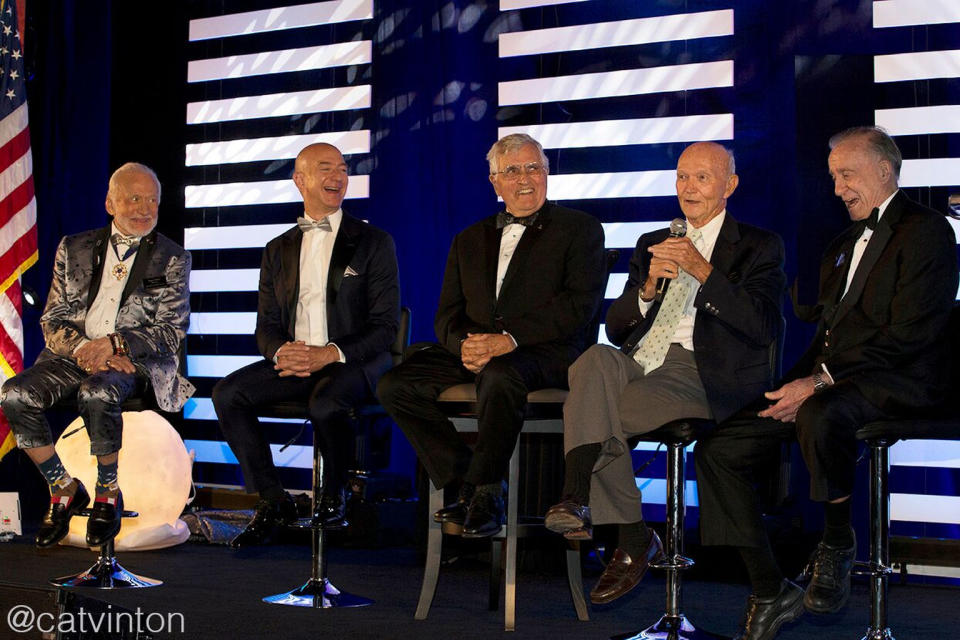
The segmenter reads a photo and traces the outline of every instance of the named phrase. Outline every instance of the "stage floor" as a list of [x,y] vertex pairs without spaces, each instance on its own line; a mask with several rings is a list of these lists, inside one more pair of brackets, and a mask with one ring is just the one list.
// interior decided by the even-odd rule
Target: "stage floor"
[[[376,600],[373,606],[358,609],[308,610],[263,603],[260,598],[296,587],[308,577],[310,561],[308,546],[280,545],[239,552],[218,546],[188,543],[168,550],[120,553],[119,560],[129,571],[165,581],[161,587],[123,591],[83,591],[83,595],[147,615],[156,612],[176,622],[171,633],[154,633],[153,638],[269,638],[273,639],[342,638],[488,638],[504,634],[502,611],[487,611],[487,565],[475,559],[464,559],[444,567],[428,620],[413,620],[422,574],[417,552],[410,548],[376,550],[335,548],[329,553],[329,575],[334,584],[344,590]],[[518,585],[517,628],[510,638],[602,638],[647,626],[662,614],[664,580],[653,571],[633,593],[608,606],[590,608],[590,622],[576,621],[560,566],[555,573],[520,572]],[[65,547],[37,551],[24,537],[0,546],[0,638],[29,638],[41,636],[12,632],[7,613],[18,605],[30,605],[50,577],[82,571],[96,559],[92,551]],[[955,636],[957,589],[948,587],[891,585],[890,618],[895,638],[946,638]],[[732,635],[744,607],[747,589],[742,585],[688,579],[684,586],[684,610],[698,627]],[[806,616],[780,633],[781,640],[856,640],[862,637],[867,624],[867,584],[856,581],[850,605],[838,615],[827,617]],[[597,579],[594,571],[586,577],[588,587]],[[154,615],[152,629],[156,630],[160,619]]]

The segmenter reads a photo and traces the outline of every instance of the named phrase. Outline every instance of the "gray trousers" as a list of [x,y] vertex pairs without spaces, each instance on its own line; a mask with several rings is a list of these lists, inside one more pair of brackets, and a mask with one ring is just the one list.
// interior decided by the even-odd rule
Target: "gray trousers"
[[120,450],[122,443],[122,424],[121,405],[133,392],[146,387],[146,377],[142,372],[127,374],[112,370],[88,374],[71,359],[55,355],[45,350],[36,363],[3,383],[0,403],[14,433],[19,448],[33,448],[54,444],[53,436],[44,412],[63,399],[75,397],[77,408],[88,430],[92,455],[107,455]]
[[593,523],[598,524],[636,522],[642,520],[640,492],[636,484],[632,459],[627,441],[630,437],[652,431],[672,420],[684,418],[711,418],[712,414],[697,369],[693,354],[677,344],[671,344],[663,365],[644,377],[642,367],[620,350],[606,345],[593,345],[569,369],[569,395],[564,407],[564,453],[582,445],[600,443],[601,450],[591,478],[590,501]]

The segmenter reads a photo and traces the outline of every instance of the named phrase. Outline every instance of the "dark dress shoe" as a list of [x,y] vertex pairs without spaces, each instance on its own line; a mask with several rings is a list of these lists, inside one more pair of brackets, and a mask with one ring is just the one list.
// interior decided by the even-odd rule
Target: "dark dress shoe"
[[662,544],[656,532],[650,530],[651,538],[643,555],[635,559],[618,547],[613,557],[607,565],[599,580],[590,593],[590,601],[595,604],[606,604],[624,595],[634,588],[643,578],[649,567],[650,562],[662,555]]
[[244,530],[230,542],[231,549],[265,544],[272,539],[280,527],[291,524],[297,520],[298,516],[296,505],[289,494],[285,494],[284,498],[279,502],[260,499],[256,506],[255,514]]
[[504,503],[501,485],[497,484],[478,488],[470,502],[464,522],[462,534],[462,538],[479,538],[490,537],[500,532],[504,519]]
[[70,519],[89,505],[89,495],[81,482],[77,481],[78,486],[74,495],[64,503],[65,496],[55,498],[51,496],[50,506],[43,518],[35,539],[35,545],[42,548],[55,545],[66,536],[69,530]]
[[434,521],[441,523],[449,523],[462,526],[466,518],[470,502],[475,492],[475,487],[467,483],[463,483],[459,490],[457,500],[453,503],[442,508],[434,513]]
[[754,595],[749,596],[747,610],[744,622],[741,628],[732,640],[772,640],[777,634],[782,625],[795,620],[801,616],[804,610],[803,595],[802,589],[788,580],[783,580],[780,591],[776,596],[765,598],[760,598]]
[[99,547],[113,539],[121,529],[121,516],[123,509],[123,501],[122,492],[119,492],[114,502],[104,498],[96,497],[88,520],[86,538],[87,545],[94,547]]
[[313,515],[313,525],[319,524],[323,529],[337,529],[344,528],[347,524],[345,520],[345,508],[346,502],[342,490],[332,494],[322,493]]
[[562,534],[569,539],[579,540],[592,538],[592,526],[591,515],[589,506],[582,505],[575,496],[565,496],[559,503],[550,507],[546,513],[544,524],[548,530]]
[[806,609],[815,613],[834,613],[843,608],[849,598],[851,587],[851,570],[856,554],[856,544],[855,539],[853,545],[847,548],[834,547],[821,542],[816,550],[812,559],[813,570],[811,581],[807,586],[804,598]]

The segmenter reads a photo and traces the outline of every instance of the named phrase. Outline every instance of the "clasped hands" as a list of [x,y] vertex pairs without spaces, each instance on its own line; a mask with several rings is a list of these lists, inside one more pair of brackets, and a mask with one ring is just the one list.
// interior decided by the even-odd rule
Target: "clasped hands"
[[652,255],[647,279],[644,285],[642,296],[645,300],[652,300],[656,292],[657,281],[661,278],[674,279],[679,276],[679,268],[690,274],[701,283],[705,282],[712,271],[713,267],[700,253],[688,237],[671,237],[647,249]]
[[129,374],[134,374],[136,369],[129,357],[114,355],[113,347],[108,336],[91,340],[76,350],[73,354],[73,358],[80,367],[89,374],[105,371],[110,369]]
[[280,377],[294,376],[299,377],[307,377],[331,363],[339,361],[340,357],[339,351],[336,346],[330,344],[323,346],[308,345],[303,341],[285,342],[276,352],[276,363],[274,369],[278,371]]
[[486,333],[478,334],[468,333],[466,337],[461,344],[461,360],[464,367],[474,373],[479,373],[492,358],[513,351],[516,347],[512,338],[506,334],[492,333]]
[[798,410],[805,400],[814,395],[815,389],[813,376],[809,376],[789,382],[776,390],[765,393],[765,397],[773,402],[768,408],[758,413],[758,417],[767,417],[784,422],[795,422]]

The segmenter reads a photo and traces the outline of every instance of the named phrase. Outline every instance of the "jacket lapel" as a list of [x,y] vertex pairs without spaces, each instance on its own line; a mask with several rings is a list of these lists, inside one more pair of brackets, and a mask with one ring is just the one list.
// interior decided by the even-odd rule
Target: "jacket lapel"
[[121,296],[120,306],[124,305],[128,297],[141,283],[146,270],[152,258],[156,245],[156,238],[157,232],[155,230],[142,238],[128,278]]
[[326,297],[326,303],[328,307],[328,319],[331,317],[329,311],[330,306],[335,304],[345,271],[357,250],[357,221],[343,213],[339,229],[332,251],[330,265],[328,271]]
[[731,271],[735,260],[735,244],[740,241],[739,225],[731,214],[727,212],[711,256],[710,263],[722,273],[733,281],[739,281],[739,275]]
[[[523,271],[533,248],[536,244],[544,229],[549,223],[550,219],[548,207],[544,206],[540,211],[536,221],[533,225],[526,227],[517,245],[509,263],[501,286],[499,299],[503,298],[504,294],[517,273]],[[498,240],[496,261],[499,259],[499,238]],[[496,284],[494,275],[494,294],[496,294]]]
[[99,291],[104,266],[106,249],[112,250],[109,240],[110,237],[111,225],[108,225],[97,232],[92,249],[93,271],[91,275],[91,280],[89,284],[86,306],[88,312]]
[[293,337],[297,308],[297,303],[299,292],[300,256],[303,233],[299,228],[295,228],[293,233],[283,236],[283,242],[280,249],[280,255],[281,275],[283,279],[283,290],[286,296],[285,304],[288,311],[288,333]]
[[496,282],[502,233],[502,229],[498,229],[496,225],[496,215],[486,221],[484,227],[484,263],[478,273],[483,274],[485,289],[488,293],[489,309],[495,308],[496,302]]

